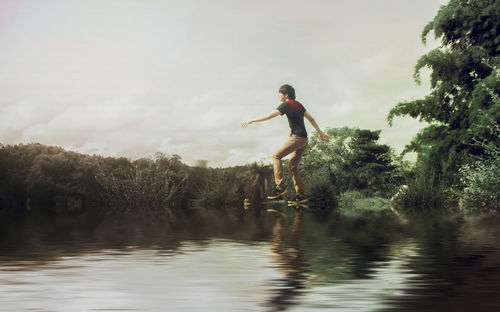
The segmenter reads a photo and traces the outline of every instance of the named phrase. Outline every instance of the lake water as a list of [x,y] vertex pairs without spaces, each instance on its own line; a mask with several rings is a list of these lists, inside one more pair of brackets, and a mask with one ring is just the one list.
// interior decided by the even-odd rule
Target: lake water
[[174,227],[151,223],[146,226],[131,219],[96,224],[82,217],[25,217],[3,222],[0,232],[0,311],[447,311],[500,311],[500,258],[498,221],[490,220],[474,223],[428,220],[401,223],[394,215],[384,214],[363,218],[332,216],[326,219],[284,208],[286,216],[261,210],[234,213],[227,217],[206,214],[206,218],[191,218]]

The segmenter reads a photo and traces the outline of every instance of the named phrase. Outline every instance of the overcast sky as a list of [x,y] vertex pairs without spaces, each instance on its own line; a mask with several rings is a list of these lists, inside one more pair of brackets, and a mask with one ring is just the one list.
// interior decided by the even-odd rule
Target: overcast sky
[[[389,110],[400,101],[420,98],[429,92],[428,84],[416,85],[412,76],[417,59],[431,49],[434,43],[424,47],[419,34],[446,0],[195,0],[43,0],[0,0],[0,142],[6,144],[39,142],[85,153],[135,158],[153,155],[156,151],[180,155],[188,165],[199,159],[209,160],[210,166],[227,166],[261,160],[270,161],[270,156],[290,135],[285,116],[241,129],[240,122],[267,114],[279,106],[278,89],[284,82],[295,86],[297,97],[323,128],[350,126],[382,131],[381,141],[400,151],[423,125],[410,119],[396,119],[392,128],[387,127],[386,118]],[[309,133],[314,129],[307,124]]]

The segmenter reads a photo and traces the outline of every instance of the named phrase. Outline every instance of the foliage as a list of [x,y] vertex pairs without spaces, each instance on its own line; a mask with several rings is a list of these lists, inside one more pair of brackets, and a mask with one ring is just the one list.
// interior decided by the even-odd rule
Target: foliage
[[356,190],[348,191],[342,194],[339,198],[339,212],[342,216],[349,217],[359,217],[363,215],[369,211],[374,212],[380,213],[384,213],[388,211],[390,207],[390,203],[388,199],[379,197],[372,197],[366,196],[363,192]]
[[130,163],[127,159],[122,158],[115,161],[109,159],[107,164],[102,160],[99,161],[99,169],[96,177],[105,190],[106,201],[114,208],[114,213],[118,209],[122,212],[133,210],[135,214],[150,215],[155,215],[167,213],[170,214],[178,205],[183,196],[183,191],[186,177],[178,173],[175,168],[177,159],[162,153],[156,153],[153,159],[143,158]]
[[92,198],[92,194],[98,193],[100,188],[92,173],[95,171],[95,159],[89,156],[69,152],[61,151],[56,154],[40,154],[34,158],[26,181],[29,196],[33,203],[32,208],[40,209],[43,206],[52,206],[54,210],[59,210],[78,211],[83,209],[85,204],[87,206],[95,205],[97,198]]
[[462,189],[460,193],[459,206],[461,210],[467,213],[480,214],[488,214],[500,212],[500,159],[498,158],[494,160],[486,162],[478,162],[472,165],[465,165],[460,170]]
[[431,69],[431,93],[423,99],[397,104],[390,112],[387,119],[391,125],[395,116],[408,116],[430,123],[413,140],[407,147],[405,151],[416,151],[419,156],[419,166],[426,167],[435,172],[438,178],[443,177],[448,184],[457,180],[456,173],[459,167],[471,161],[470,155],[487,158],[484,148],[475,144],[475,140],[497,140],[478,126],[489,122],[486,116],[498,122],[500,118],[500,108],[488,95],[485,85],[496,95],[500,89],[500,82],[493,67],[499,64],[500,44],[500,6],[497,0],[452,0],[446,5],[441,7],[435,18],[423,30],[422,39],[425,44],[427,35],[433,31],[436,38],[441,38],[441,46],[423,56],[419,59],[415,68],[414,78],[419,84],[421,70],[426,67]]
[[429,173],[421,169],[417,168],[411,175],[406,177],[405,185],[407,188],[397,193],[392,204],[396,209],[408,214],[430,213],[442,211],[449,207],[448,202],[449,195],[445,188],[433,172]]
[[361,130],[357,129],[353,138],[349,145],[352,152],[349,155],[349,165],[347,169],[351,169],[355,176],[354,182],[357,189],[361,189],[368,188],[374,191],[379,190],[385,186],[386,182],[387,176],[394,168],[391,150],[389,146],[377,143],[381,131]]
[[[459,172],[460,176],[459,195],[459,205],[462,211],[467,213],[484,214],[496,213],[500,212],[500,149],[499,145],[500,131],[500,124],[490,118],[488,123],[476,126],[481,130],[490,133],[494,140],[476,140],[477,144],[484,148],[486,154],[490,156],[490,159],[484,160],[478,160],[471,164],[467,164],[461,167]],[[500,108],[500,99],[497,94],[494,94],[491,89],[485,86],[486,91],[488,92],[496,106]],[[498,77],[500,76],[498,69],[494,68]],[[488,116],[485,116],[484,120],[488,120]],[[480,81],[481,85],[484,82]]]
[[241,206],[245,197],[241,178],[241,174],[235,174],[238,172],[238,168],[228,169],[216,169],[194,168],[193,170],[198,172],[199,178],[192,180],[191,186],[194,192],[190,206],[196,209],[203,208],[217,208]]
[[60,213],[88,211],[94,213],[107,215],[126,214],[133,216],[155,217],[164,216],[171,220],[186,212],[186,208],[195,206],[214,207],[218,210],[228,206],[241,207],[246,193],[255,195],[257,200],[263,196],[260,185],[271,172],[268,167],[255,164],[231,168],[218,169],[190,167],[182,163],[180,156],[157,153],[151,158],[144,158],[133,161],[126,158],[117,158],[86,155],[65,150],[61,148],[36,144],[0,145],[0,212],[9,214],[14,213],[25,213],[31,210]]
[[77,211],[97,205],[100,200],[100,187],[94,178],[93,172],[95,168],[94,157],[73,152],[65,151],[60,147],[45,146],[41,144],[17,145],[8,145],[0,147],[0,184],[4,185],[0,191],[0,209],[12,212],[21,212],[29,210],[40,210],[47,209],[54,212],[58,211]]
[[316,215],[324,216],[329,214],[333,208],[337,207],[337,191],[336,186],[331,183],[330,178],[330,174],[327,168],[324,167],[320,169],[313,171],[307,175],[307,183],[306,187],[310,205]]
[[[327,129],[327,133],[331,137],[329,141],[321,140],[315,135],[310,137],[308,146],[301,160],[301,166],[306,173],[311,173],[319,170],[328,172],[330,176],[330,183],[342,187],[337,190],[339,191],[343,191],[345,186],[350,184],[350,174],[344,170],[347,160],[347,156],[350,152],[348,144],[354,134],[355,129],[344,127],[342,128]],[[305,175],[305,180],[309,182],[312,180]]]
[[312,174],[316,172],[322,172],[323,177],[329,176],[329,182],[334,185],[337,194],[352,189],[366,189],[373,192],[385,190],[387,181],[395,167],[393,153],[389,146],[377,143],[381,131],[374,131],[355,128],[342,127],[342,128],[326,129],[331,138],[329,141],[321,141],[314,135],[310,140],[308,148],[304,154],[302,162],[304,171],[310,173],[309,178],[306,174],[306,179],[310,182],[314,180]]

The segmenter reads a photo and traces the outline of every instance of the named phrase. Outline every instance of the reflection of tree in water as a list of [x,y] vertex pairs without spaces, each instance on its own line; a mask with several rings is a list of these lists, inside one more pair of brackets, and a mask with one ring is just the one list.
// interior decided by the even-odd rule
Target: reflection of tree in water
[[292,224],[291,233],[287,234],[284,225],[284,219],[280,218],[276,223],[273,229],[273,237],[271,249],[277,256],[278,265],[278,269],[283,272],[285,276],[272,282],[274,294],[265,305],[271,307],[270,311],[283,311],[296,303],[296,298],[305,293],[307,276],[307,265],[304,261],[303,256],[303,252],[300,246],[300,237],[303,226],[304,211],[299,211],[295,216]]
[[341,245],[346,250],[338,250],[338,254],[344,254],[344,257],[349,259],[349,274],[350,278],[359,279],[370,279],[376,270],[387,263],[391,260],[391,247],[397,241],[405,238],[401,228],[392,215],[386,216],[385,214],[377,215],[368,214],[354,218],[343,218],[336,221],[330,234],[338,238]]

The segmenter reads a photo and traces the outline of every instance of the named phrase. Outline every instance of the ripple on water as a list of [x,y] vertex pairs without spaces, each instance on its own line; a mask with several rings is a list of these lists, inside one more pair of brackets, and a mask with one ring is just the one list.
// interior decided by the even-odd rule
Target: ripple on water
[[474,297],[481,298],[484,311],[499,307],[495,292],[499,285],[499,251],[496,243],[481,243],[479,239],[459,239],[451,234],[447,239],[438,233],[379,233],[371,229],[367,232],[344,225],[344,231],[338,223],[319,222],[309,218],[300,219],[292,215],[287,219],[268,219],[251,227],[242,228],[241,231],[257,231],[253,234],[231,233],[238,227],[228,226],[231,231],[216,235],[186,235],[177,240],[166,234],[165,240],[152,236],[147,240],[131,239],[122,243],[117,239],[104,240],[88,234],[74,236],[91,238],[87,241],[50,239],[46,241],[38,239],[21,242],[18,247],[11,241],[7,244],[0,244],[0,280],[2,284],[0,291],[1,310],[10,311],[37,310],[70,311],[77,307],[81,310],[101,310],[182,311],[384,311],[388,310],[433,311],[449,308],[451,304],[449,298],[468,298],[454,301],[454,311],[459,311]]

